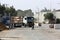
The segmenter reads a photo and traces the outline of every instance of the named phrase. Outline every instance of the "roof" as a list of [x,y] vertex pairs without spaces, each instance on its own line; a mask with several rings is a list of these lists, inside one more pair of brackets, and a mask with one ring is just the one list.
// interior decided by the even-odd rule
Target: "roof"
[[52,10],[56,12],[60,11],[60,9],[56,10]]

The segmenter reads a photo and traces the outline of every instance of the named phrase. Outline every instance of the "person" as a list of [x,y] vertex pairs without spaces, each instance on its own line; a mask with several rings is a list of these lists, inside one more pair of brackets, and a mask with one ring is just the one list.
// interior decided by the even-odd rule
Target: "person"
[[34,28],[34,23],[32,23],[32,31]]
[[34,26],[32,26],[32,31],[34,28]]

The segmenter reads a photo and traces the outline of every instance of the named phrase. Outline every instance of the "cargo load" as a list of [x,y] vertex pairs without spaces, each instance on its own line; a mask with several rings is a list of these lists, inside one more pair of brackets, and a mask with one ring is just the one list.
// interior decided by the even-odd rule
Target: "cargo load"
[[23,17],[16,16],[12,16],[11,19],[11,24],[15,27],[22,27],[23,23]]

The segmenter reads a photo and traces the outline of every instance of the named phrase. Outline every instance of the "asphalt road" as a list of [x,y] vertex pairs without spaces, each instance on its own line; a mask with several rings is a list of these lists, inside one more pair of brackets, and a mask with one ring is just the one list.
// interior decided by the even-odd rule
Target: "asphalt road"
[[[17,28],[9,30],[7,30],[0,32],[0,39],[5,40],[60,40],[60,38],[59,38],[52,34],[52,33],[56,32],[52,29],[46,29],[42,27],[37,27],[37,25],[33,31],[31,28]],[[52,32],[52,30],[53,30],[53,31]]]

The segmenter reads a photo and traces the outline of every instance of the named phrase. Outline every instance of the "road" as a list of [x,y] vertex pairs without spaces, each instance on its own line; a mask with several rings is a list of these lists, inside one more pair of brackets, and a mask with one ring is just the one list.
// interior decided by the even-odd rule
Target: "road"
[[[15,28],[15,29],[11,29],[11,30],[5,30],[5,31],[0,32],[0,39],[2,39],[2,40],[60,40],[60,38],[58,36],[55,36],[56,34],[55,34],[56,32],[54,31],[54,29],[47,29],[42,27],[35,27],[35,29],[33,30],[31,28]],[[53,30],[53,31],[52,31]],[[59,35],[60,35],[60,34]]]

